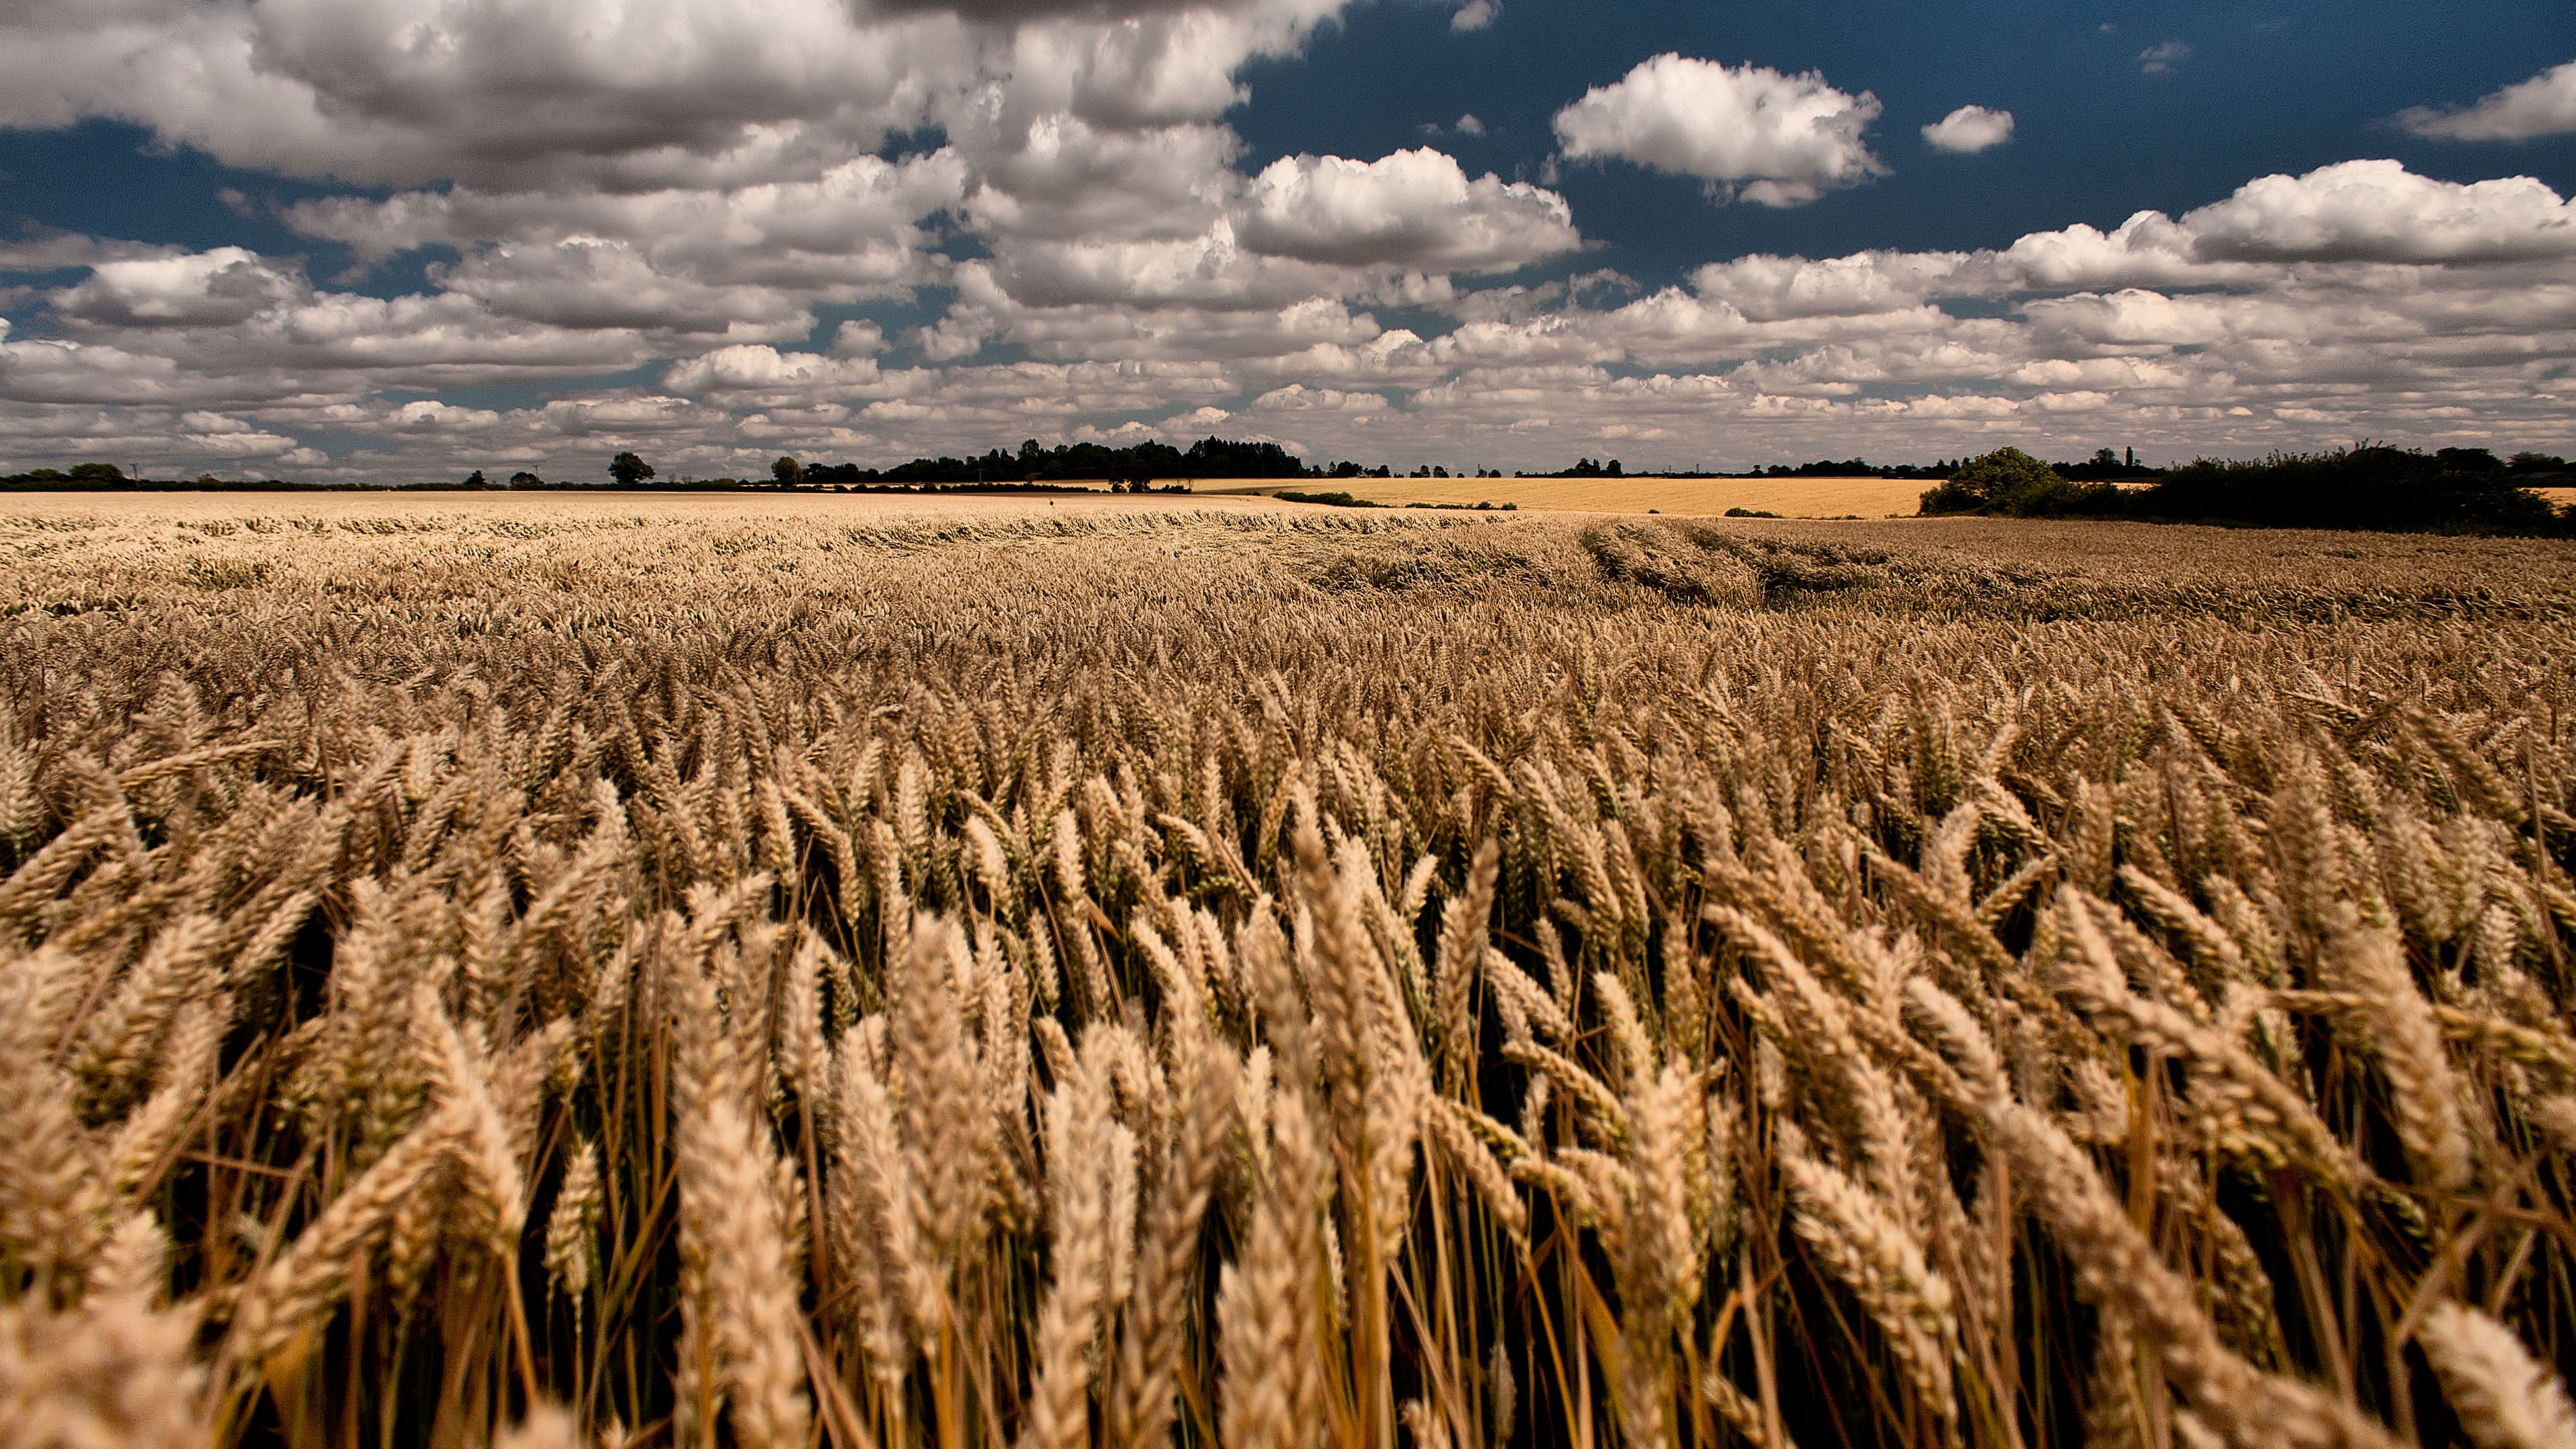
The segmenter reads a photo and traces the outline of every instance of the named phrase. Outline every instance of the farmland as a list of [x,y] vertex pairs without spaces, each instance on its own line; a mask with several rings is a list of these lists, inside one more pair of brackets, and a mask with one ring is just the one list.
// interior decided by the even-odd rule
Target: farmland
[[2576,1356],[2576,1038],[2568,1020],[2576,931],[2576,544],[1942,519],[1852,523],[1334,509],[1194,498],[380,497],[10,499],[0,513],[0,1372],[0,1423],[45,1424],[54,1444],[1087,1446],[2348,1444],[2553,1442],[2572,1422],[2551,1366]]
[[[1914,513],[1926,481],[1875,478],[1681,479],[1642,476],[1623,478],[1366,478],[1282,485],[1264,480],[1259,488],[1341,489],[1386,504],[1491,502],[1535,510],[1721,516],[1729,507],[1803,518],[1875,518]],[[1223,483],[1200,484],[1202,492],[1223,491]]]

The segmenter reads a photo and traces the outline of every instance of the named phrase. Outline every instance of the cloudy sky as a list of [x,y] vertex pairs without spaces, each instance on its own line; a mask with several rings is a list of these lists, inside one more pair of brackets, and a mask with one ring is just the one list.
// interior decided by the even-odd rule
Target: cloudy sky
[[631,447],[675,477],[760,471],[777,454],[870,464],[1038,440],[1270,437],[1315,459],[1529,469],[1615,455],[1633,470],[1851,457],[1916,462],[2013,443],[2057,457],[2127,446],[2156,461],[2356,439],[2576,451],[2576,13],[2564,0],[2248,3],[1410,0],[15,0],[0,9],[0,469],[99,459],[169,472],[393,481],[522,469],[582,480]]

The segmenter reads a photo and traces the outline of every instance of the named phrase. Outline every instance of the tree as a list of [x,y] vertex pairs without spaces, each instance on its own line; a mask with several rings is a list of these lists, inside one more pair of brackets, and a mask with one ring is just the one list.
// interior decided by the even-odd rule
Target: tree
[[509,481],[509,486],[514,489],[531,489],[544,487],[544,482],[541,477],[532,471],[522,470],[513,473]]
[[654,468],[633,452],[620,452],[608,464],[608,471],[618,487],[633,488],[656,476]]
[[490,486],[488,480],[482,470],[476,469],[464,480],[460,486],[467,489],[485,489]]
[[1927,513],[1985,512],[2010,507],[2015,501],[2065,487],[2065,480],[2051,466],[2014,447],[2005,447],[1965,462],[1946,482],[1922,494],[1921,511]]
[[781,486],[794,486],[802,480],[803,469],[798,460],[791,456],[780,456],[775,461],[770,469],[774,478]]
[[126,475],[116,465],[99,462],[76,463],[69,471],[69,477],[74,481],[114,484],[126,481]]

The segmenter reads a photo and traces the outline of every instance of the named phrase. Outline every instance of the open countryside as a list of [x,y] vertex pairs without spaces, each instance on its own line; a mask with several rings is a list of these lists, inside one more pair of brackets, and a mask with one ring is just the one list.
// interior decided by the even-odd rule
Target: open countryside
[[[1800,518],[1883,517],[1913,514],[1926,483],[1916,480],[1874,478],[1686,479],[1634,476],[1614,478],[1362,478],[1336,481],[1328,485],[1377,502],[1398,506],[1420,503],[1473,505],[1482,501],[1534,510],[1722,516],[1731,507]],[[1265,480],[1261,483],[1201,484],[1199,490],[1211,493],[1251,487],[1274,493],[1281,485]]]
[[2576,1449],[2576,6],[2557,0],[2283,6],[1275,0],[712,0],[424,4],[0,4],[0,1449]]

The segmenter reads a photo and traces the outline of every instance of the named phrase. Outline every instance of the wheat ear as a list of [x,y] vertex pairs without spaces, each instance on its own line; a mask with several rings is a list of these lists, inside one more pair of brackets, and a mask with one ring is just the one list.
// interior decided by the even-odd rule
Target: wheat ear
[[2534,1359],[2510,1329],[2476,1308],[2445,1302],[2426,1315],[2419,1337],[2465,1429],[2480,1449],[2563,1449],[2576,1443],[2576,1411],[2558,1377]]
[[1132,1173],[1133,1138],[1111,1115],[1110,1092],[1096,1061],[1087,1061],[1073,1079],[1057,1086],[1047,1106],[1048,1183],[1051,1197],[1051,1281],[1037,1321],[1033,1345],[1035,1364],[1024,1449],[1081,1449],[1090,1439],[1086,1396],[1090,1378],[1088,1355],[1108,1291],[1114,1250],[1111,1206],[1115,1173]]
[[1238,1068],[1230,1049],[1215,1049],[1202,1056],[1199,1076],[1148,1216],[1134,1297],[1123,1329],[1118,1375],[1103,1424],[1110,1444],[1159,1445],[1167,1440],[1175,1409],[1176,1378],[1193,1295],[1201,1222],[1225,1159],[1225,1145],[1235,1125]]
[[2163,1262],[2076,1146],[2055,1125],[2027,1107],[2004,1100],[1990,1105],[1990,1124],[2039,1211],[2075,1267],[2079,1292],[2089,1300],[2123,1311],[2134,1331],[2159,1353],[2167,1380],[2182,1391],[2199,1417],[2232,1446],[2287,1444],[2306,1449],[2353,1446],[2357,1449],[2394,1449],[2390,1435],[2355,1410],[2305,1385],[2267,1375],[2225,1349],[2187,1282]]
[[739,1092],[740,1069],[717,1009],[714,988],[696,959],[673,960],[667,973],[679,1047],[674,1082],[682,1251],[702,1264],[701,1332],[711,1333],[715,1361],[726,1395],[735,1437],[749,1449],[805,1449],[809,1420],[802,1359],[800,1311],[772,1186],[774,1153],[759,1120],[746,1109]]
[[447,1161],[467,1126],[460,1111],[444,1110],[397,1141],[331,1202],[244,1290],[234,1312],[228,1347],[235,1358],[250,1363],[277,1353],[298,1333],[328,1316],[374,1243],[380,1239],[398,1212]]

